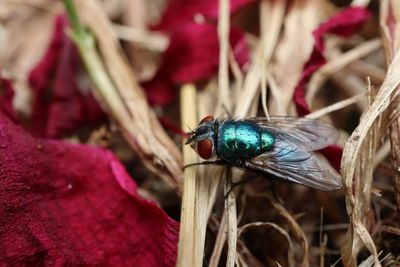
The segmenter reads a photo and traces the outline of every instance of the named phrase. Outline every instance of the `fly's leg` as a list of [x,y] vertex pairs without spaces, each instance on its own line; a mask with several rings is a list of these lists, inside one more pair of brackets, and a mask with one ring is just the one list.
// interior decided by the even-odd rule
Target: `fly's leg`
[[211,164],[218,165],[226,165],[226,162],[222,160],[218,160],[214,161],[204,161],[202,162],[189,164],[184,166],[183,169],[194,166],[207,165],[213,165]]
[[230,182],[230,186],[229,191],[225,194],[224,199],[226,199],[229,194],[238,186],[251,181],[252,180],[258,177],[260,177],[260,175],[258,174],[256,175],[252,175],[254,176],[247,177],[237,182]]

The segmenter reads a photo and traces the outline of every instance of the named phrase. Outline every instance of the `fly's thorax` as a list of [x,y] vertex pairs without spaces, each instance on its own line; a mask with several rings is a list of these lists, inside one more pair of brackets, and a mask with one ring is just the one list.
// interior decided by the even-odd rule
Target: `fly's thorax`
[[223,159],[232,161],[240,159],[252,158],[272,148],[274,141],[274,135],[254,122],[243,120],[236,121],[232,120],[222,122],[218,130],[217,143],[217,155]]

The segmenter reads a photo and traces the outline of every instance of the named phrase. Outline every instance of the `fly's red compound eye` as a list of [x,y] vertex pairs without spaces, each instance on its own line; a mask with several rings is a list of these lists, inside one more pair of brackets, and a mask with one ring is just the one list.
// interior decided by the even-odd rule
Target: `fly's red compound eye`
[[212,140],[210,139],[206,139],[199,141],[197,144],[197,151],[200,157],[204,159],[210,159],[212,155],[213,145]]
[[205,122],[209,122],[214,120],[214,117],[212,116],[207,116],[203,118],[200,122],[200,124]]

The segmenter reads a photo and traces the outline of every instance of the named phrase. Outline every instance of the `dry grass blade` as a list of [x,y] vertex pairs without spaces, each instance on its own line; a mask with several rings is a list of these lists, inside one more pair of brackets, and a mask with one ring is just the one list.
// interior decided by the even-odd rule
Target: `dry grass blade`
[[364,61],[358,60],[354,62],[347,68],[353,73],[356,74],[361,77],[370,77],[372,82],[377,84],[381,84],[383,81],[385,77],[385,70],[379,66],[374,65]]
[[[222,168],[213,169],[200,167],[198,178],[189,177],[190,181],[186,181],[188,178],[185,172],[185,188],[182,203],[182,214],[178,262],[178,266],[201,266],[203,261],[204,245],[208,218],[215,201],[217,189],[223,173]],[[217,110],[222,111],[223,106],[230,110],[231,106],[230,101],[228,69],[229,37],[229,2],[225,1],[221,1],[220,18],[218,31],[221,45],[219,81],[219,98],[220,102],[217,103]],[[229,247],[228,260],[233,267],[236,257],[236,214],[231,210],[236,210],[234,202],[234,195],[230,194],[226,211],[227,213],[225,218],[229,218],[228,223],[230,231],[228,232]],[[182,117],[183,126],[186,127],[190,125],[192,129],[196,126],[197,121],[197,111],[201,116],[210,114],[210,109],[203,109],[209,105],[201,105],[208,100],[208,96],[200,93],[199,100],[194,103],[191,101],[187,101],[186,97],[181,97],[181,103],[185,103],[181,109],[182,115],[189,110],[196,115],[188,122]],[[224,234],[218,239],[222,242],[217,242],[216,252],[211,258],[211,265],[217,265],[225,240],[226,235]],[[225,227],[227,222],[223,222],[220,227]],[[188,88],[182,87],[182,93]],[[195,103],[199,103],[199,108],[194,108],[198,105]],[[190,163],[185,160],[185,164]],[[211,82],[211,86],[215,85]]]
[[59,8],[59,3],[45,3],[45,1],[38,1],[20,0],[2,0],[2,4],[16,5],[30,6],[37,9],[41,9],[47,12],[49,12],[55,15],[56,14],[60,11]]
[[[217,196],[220,182],[223,177],[224,168],[220,167],[198,166],[198,176],[196,186],[197,186],[195,200],[196,217],[191,219],[196,221],[196,233],[199,237],[195,242],[198,242],[200,247],[204,248],[205,236],[207,228],[207,223]],[[211,111],[215,109],[216,97],[217,92],[213,89],[217,88],[216,81],[212,80],[209,84],[209,88],[197,93],[197,113],[200,118],[210,115]],[[224,245],[226,236],[225,231],[223,236],[220,240],[221,250]],[[218,265],[220,255],[218,252],[215,256],[210,258],[216,260]],[[226,226],[226,222],[220,226]],[[190,255],[188,254],[184,256]]]
[[[367,92],[366,91],[365,89],[367,85],[364,78],[362,78],[352,73],[350,73],[344,70],[339,72],[332,75],[330,80],[336,85],[338,89],[347,95],[356,95]],[[367,108],[367,102],[366,98],[356,103],[357,108],[362,112]]]
[[400,229],[398,228],[396,228],[391,226],[387,226],[389,227],[385,227],[383,230],[383,231],[396,235],[400,236]]
[[[213,170],[200,168],[197,182],[191,181],[186,181],[186,174],[185,177],[185,188],[184,197],[182,201],[182,214],[180,240],[180,248],[178,258],[178,266],[201,266],[203,257],[205,237],[207,223],[211,209],[214,203],[219,183],[223,173],[221,169]],[[219,84],[219,101],[217,104],[217,110],[221,110],[225,106],[229,111],[231,108],[229,86],[228,66],[229,42],[229,2],[224,0],[220,2],[220,17],[218,31],[221,49],[220,55]],[[236,257],[236,224],[235,203],[234,195],[230,194],[226,211],[228,219],[228,240],[229,245],[228,260],[232,267]],[[218,243],[220,249],[216,248],[216,254],[211,257],[212,264],[218,264],[219,258],[225,239],[225,235],[218,239],[223,242]],[[197,104],[190,102],[190,106],[182,106],[181,110],[182,114],[187,112],[188,109],[197,114],[197,110],[192,110]],[[185,98],[181,97],[181,103],[189,102]],[[189,125],[183,118],[182,122],[185,127]],[[191,127],[194,128],[196,123],[190,122]],[[220,226],[225,228],[225,223]],[[201,107],[198,113],[202,113]],[[205,99],[200,98],[200,102]],[[189,197],[185,197],[188,193]],[[195,120],[197,122],[197,115]]]
[[368,5],[370,2],[370,0],[353,0],[351,4],[353,6],[360,6],[364,7],[368,6]]
[[[153,24],[155,20],[159,19],[163,5],[157,5],[157,1],[148,2],[141,0],[137,1],[123,0],[111,0],[119,3],[115,5],[121,9],[120,13],[122,17],[120,20],[122,24],[115,27],[119,39],[129,41],[124,43],[124,50],[125,50],[133,71],[139,81],[146,81],[153,77],[158,65],[155,60],[157,56],[157,52],[163,52],[167,48],[169,41],[167,36],[157,32],[153,32],[148,29],[148,23]],[[110,0],[108,0],[103,4],[110,3]],[[113,18],[109,11],[109,17]]]
[[400,157],[399,153],[400,149],[400,138],[399,134],[400,130],[400,121],[398,118],[395,123],[391,126],[391,136],[390,134],[391,144],[392,148],[391,149],[394,168],[394,173],[393,182],[395,190],[396,202],[398,212],[400,213],[400,161]]
[[[381,11],[380,24],[382,31],[384,45],[384,49],[388,65],[392,60],[393,56],[399,48],[400,36],[400,5],[398,1],[381,1]],[[396,202],[399,218],[400,216],[400,146],[400,117],[398,116],[391,125],[390,132],[391,148],[393,164],[393,170],[394,174],[392,179],[394,186]],[[396,96],[391,104],[390,112],[395,114],[395,110],[400,106],[400,96]],[[392,20],[390,23],[389,16]]]
[[229,80],[228,67],[229,57],[228,59],[229,51],[229,29],[230,27],[229,22],[230,18],[229,13],[229,9],[230,5],[228,0],[219,0],[219,11],[218,30],[218,34],[220,46],[219,61],[219,72],[218,76],[219,98],[220,102],[218,106],[224,105],[231,113],[232,106],[229,87]]
[[237,98],[234,115],[234,117],[244,118],[248,114],[254,100],[258,94],[259,86],[261,82],[264,68],[264,66],[268,64],[271,58],[281,30],[286,5],[286,1],[260,1],[260,17],[263,24],[260,40],[256,49],[254,59],[245,78],[244,85],[242,90]]
[[334,111],[338,110],[355,103],[365,98],[366,94],[365,93],[361,93],[354,96],[344,100],[337,102],[336,103],[319,110],[309,114],[304,117],[310,118],[317,119],[330,113]]
[[211,267],[217,267],[220,260],[220,258],[226,239],[227,233],[226,229],[227,221],[226,222],[227,215],[228,214],[224,213],[220,222],[217,235],[212,254],[211,255],[209,265]]
[[369,108],[362,117],[360,124],[353,133],[346,143],[342,160],[342,171],[344,182],[346,189],[346,207],[352,223],[350,228],[347,233],[346,241],[342,249],[342,259],[344,263],[353,266],[355,265],[357,255],[362,243],[364,244],[374,257],[375,265],[380,266],[375,245],[371,237],[366,228],[366,216],[370,208],[370,199],[373,169],[373,156],[377,147],[377,143],[381,138],[380,122],[385,111],[388,107],[393,93],[400,84],[400,53],[397,53],[394,58],[389,67],[387,75],[380,89],[375,97],[373,92],[370,89],[370,97],[373,101]]
[[164,35],[160,33],[156,33],[142,30],[118,24],[114,24],[113,26],[119,38],[122,40],[133,42],[137,45],[144,48],[151,50],[162,52],[167,48],[168,42],[168,38]]
[[272,98],[270,102],[270,112],[277,115],[287,115],[289,112],[289,108],[292,104],[293,93],[296,85],[301,76],[304,65],[308,59],[312,51],[314,40],[311,33],[316,29],[323,19],[320,12],[326,1],[312,0],[295,1],[290,5],[284,20],[284,29],[279,44],[274,52],[274,62],[271,63],[271,77],[268,78],[271,91]]
[[[196,166],[185,169],[184,189],[182,201],[181,216],[181,225],[177,266],[202,266],[204,255],[205,238],[208,218],[215,200],[219,182],[218,178],[222,176],[222,168],[213,169],[207,168],[202,168],[202,166]],[[186,130],[192,129],[197,125],[198,119],[197,112],[199,108],[197,107],[196,87],[192,84],[187,84],[181,87],[181,100],[182,128]],[[184,146],[183,151],[185,165],[196,162],[198,158],[190,146]]]
[[371,255],[369,257],[358,265],[358,267],[370,267],[374,266],[374,257],[375,256]]
[[[149,106],[142,90],[139,86],[126,60],[121,53],[121,49],[118,43],[117,37],[110,21],[102,8],[101,4],[96,0],[89,0],[87,1],[75,1],[80,16],[95,36],[108,73],[115,88],[114,107],[118,108],[118,112],[112,113],[125,137],[139,156],[147,168],[155,173],[162,178],[171,186],[179,192],[181,190],[182,168],[182,161],[180,153],[177,147],[167,135],[159,123],[154,113]],[[109,99],[103,96],[100,102],[109,107],[110,104]]]
[[[230,193],[227,197],[225,204],[225,211],[227,218],[227,227],[228,249],[227,262],[226,266],[230,267],[234,266],[236,261],[237,239],[237,223],[236,204],[235,197],[234,193]],[[231,178],[232,172],[229,166],[225,172],[227,182],[225,188],[225,195],[229,192],[231,186],[232,176]]]
[[[196,168],[190,167],[185,169],[184,173],[185,177],[184,182],[184,188],[182,202],[181,223],[179,241],[179,249],[178,253],[177,266],[202,266],[202,247],[199,230],[197,224],[197,212],[196,203],[197,191]],[[182,117],[181,119],[183,127],[186,130],[192,129],[196,126],[197,120],[196,97],[196,87],[192,84],[186,84],[181,89],[181,110],[186,111],[181,113]],[[183,146],[184,165],[197,162],[197,157],[193,150],[188,146]]]

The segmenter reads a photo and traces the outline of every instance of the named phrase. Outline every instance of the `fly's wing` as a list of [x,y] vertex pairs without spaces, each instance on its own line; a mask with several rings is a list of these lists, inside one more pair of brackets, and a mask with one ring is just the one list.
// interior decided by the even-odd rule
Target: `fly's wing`
[[261,174],[270,174],[280,179],[287,181],[304,185],[309,187],[326,191],[336,190],[342,187],[340,176],[328,163],[324,164],[317,157],[309,148],[308,145],[296,136],[276,128],[268,127],[268,130],[275,136],[275,143],[273,149],[251,159],[247,160],[244,164],[245,168]]
[[260,126],[264,128],[271,127],[278,128],[286,132],[307,144],[309,149],[313,151],[321,149],[331,144],[335,143],[339,136],[338,131],[331,125],[325,122],[318,120],[306,118],[293,117],[277,116],[272,116],[269,121],[265,118],[259,117],[247,119],[256,123]]

